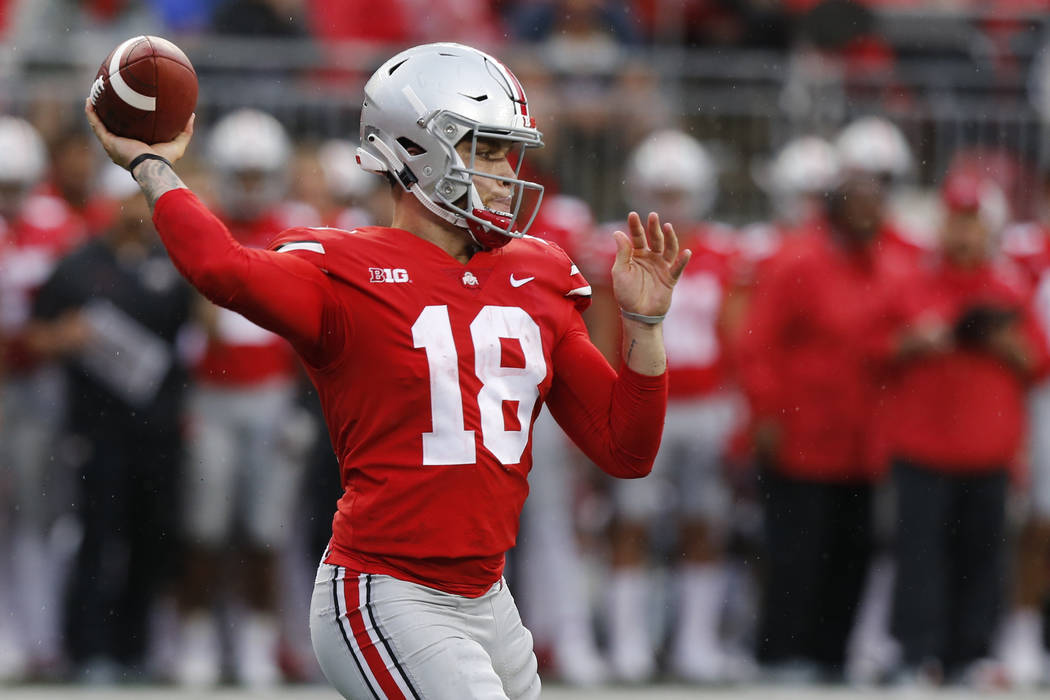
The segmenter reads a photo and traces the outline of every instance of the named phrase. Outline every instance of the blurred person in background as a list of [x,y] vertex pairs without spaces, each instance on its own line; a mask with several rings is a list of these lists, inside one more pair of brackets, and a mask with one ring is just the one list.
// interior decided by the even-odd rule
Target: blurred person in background
[[[190,686],[215,686],[222,678],[223,649],[215,615],[218,601],[226,594],[247,609],[226,609],[228,615],[243,613],[232,628],[233,672],[238,683],[254,686],[270,686],[282,680],[277,656],[280,633],[277,617],[278,562],[289,535],[300,482],[305,449],[312,437],[295,404],[298,366],[288,342],[234,312],[200,300],[197,315],[206,335],[206,345],[195,369],[196,384],[188,402],[188,452],[183,528],[188,550],[178,599],[182,621],[175,681]],[[282,125],[271,114],[244,108],[228,114],[214,125],[205,151],[214,175],[218,209],[231,234],[246,247],[264,247],[277,233],[293,225],[316,225],[320,221],[311,206],[285,201],[292,144]],[[242,561],[228,591],[214,577],[235,560]]]
[[58,448],[65,404],[61,371],[30,345],[26,334],[35,296],[61,258],[85,239],[84,224],[61,198],[36,191],[46,172],[48,155],[43,140],[26,120],[4,115],[0,119],[0,260],[0,333],[5,374],[0,399],[0,585],[0,679],[23,677],[27,674],[54,672],[62,654],[59,631],[60,581],[53,574],[61,564],[60,545],[52,536],[53,528],[66,505],[69,484],[62,476]]
[[[37,296],[27,338],[36,352],[61,361],[67,374],[69,402],[68,429],[78,448],[77,492],[73,497],[82,532],[75,566],[66,582],[65,640],[79,679],[93,684],[142,679],[144,655],[149,639],[146,619],[156,596],[173,579],[177,539],[177,511],[171,500],[177,492],[182,456],[181,415],[186,376],[176,357],[176,337],[190,317],[193,295],[170,262],[154,233],[145,197],[123,169],[113,166],[103,177],[105,192],[120,205],[109,230],[63,259]],[[33,583],[43,586],[54,573],[49,570]]]
[[770,209],[770,219],[744,226],[736,236],[736,278],[728,294],[723,310],[723,324],[727,341],[734,345],[738,340],[760,269],[779,249],[787,237],[818,225],[824,216],[827,196],[838,183],[840,172],[837,151],[831,143],[815,135],[804,135],[790,140],[781,147],[769,162],[752,166],[752,176],[755,182],[767,195]]
[[[1050,665],[1047,655],[1043,609],[1050,597],[1050,382],[1044,379],[1030,390],[1027,433],[1029,473],[1025,517],[1017,546],[1009,613],[1002,630],[999,653],[1012,682],[1021,687],[1029,687],[1046,680]],[[1044,334],[1050,334],[1050,171],[1044,170],[1034,219],[1007,226],[1002,237],[1002,250],[1023,272],[1033,291],[1033,308]]]
[[664,334],[669,372],[669,397],[663,440],[650,479],[613,485],[616,511],[608,588],[609,644],[613,671],[620,679],[635,682],[647,680],[656,672],[656,649],[662,646],[652,633],[661,628],[653,602],[656,583],[652,571],[664,527],[673,528],[671,564],[673,613],[669,620],[669,671],[685,680],[710,683],[731,680],[738,664],[723,647],[720,632],[728,575],[722,559],[731,503],[723,472],[726,444],[740,408],[739,399],[728,385],[720,322],[725,292],[732,279],[733,233],[728,228],[703,222],[718,196],[718,171],[710,154],[695,138],[675,129],[651,133],[628,157],[623,191],[632,210],[661,210],[693,253],[691,264],[679,282],[680,288],[668,314],[674,322]]
[[900,129],[888,119],[876,116],[865,116],[850,122],[836,136],[835,142],[840,168],[845,172],[866,174],[881,181],[881,199],[876,214],[878,219],[875,243],[882,249],[891,249],[915,258],[920,257],[930,249],[932,241],[923,240],[919,232],[900,219],[892,209],[891,197],[901,193],[904,181],[913,170],[913,159],[910,146]]
[[753,445],[759,468],[765,534],[763,595],[758,632],[758,657],[770,679],[803,682],[844,679],[847,639],[853,626],[872,547],[872,491],[878,475],[872,426],[878,399],[878,369],[888,354],[878,344],[898,279],[906,275],[909,263],[904,257],[887,254],[876,245],[884,196],[884,181],[865,173],[848,171],[828,196],[825,215],[784,240],[778,251],[762,266],[739,338],[739,372],[751,405]]
[[382,179],[361,169],[356,160],[357,143],[346,140],[333,139],[323,142],[319,147],[317,155],[330,205],[320,210],[322,219],[325,225],[347,230],[366,225],[387,225],[392,217],[393,202],[388,188],[382,187]]
[[830,142],[816,135],[803,135],[790,140],[777,151],[770,161],[752,166],[752,178],[768,198],[770,216],[768,220],[757,222],[744,227],[737,235],[737,246],[742,277],[734,294],[739,302],[740,312],[745,308],[749,287],[753,286],[758,267],[778,250],[784,238],[798,232],[808,230],[824,218],[827,194],[838,184],[840,169],[837,150]]
[[[539,659],[549,658],[553,671],[562,681],[574,686],[592,686],[608,680],[608,669],[598,650],[595,633],[592,599],[587,584],[588,557],[595,553],[582,550],[576,525],[576,510],[581,474],[586,458],[558,425],[548,410],[544,408],[533,427],[533,465],[528,477],[530,494],[522,510],[520,535],[511,559],[513,579],[519,595],[523,621],[532,634]],[[589,206],[582,200],[566,195],[553,195],[544,198],[529,232],[534,235],[556,244],[581,266],[590,254],[595,231],[595,222]],[[592,282],[592,298],[611,299],[612,290]],[[593,342],[599,343],[591,323],[593,305],[584,314]],[[618,335],[612,339],[618,357]],[[618,316],[618,307],[612,306],[612,313]],[[589,270],[581,269],[586,277]]]
[[922,266],[912,281],[898,290],[899,333],[896,338],[894,373],[890,376],[888,445],[897,504],[896,567],[892,627],[902,646],[903,657],[897,680],[902,683],[936,684],[944,680],[967,683],[979,688],[1000,687],[1005,681],[1000,668],[990,658],[992,642],[1005,597],[1006,496],[1010,473],[1023,443],[1026,390],[1047,364],[1046,340],[1031,310],[1026,286],[1015,270],[996,259],[996,236],[1006,222],[1007,209],[1002,191],[979,172],[949,173],[942,190],[946,213],[938,256]]
[[93,237],[109,229],[114,212],[113,202],[102,192],[98,192],[100,158],[89,133],[80,128],[65,128],[50,144],[50,170],[42,191],[63,199],[74,213],[81,218],[88,234]]

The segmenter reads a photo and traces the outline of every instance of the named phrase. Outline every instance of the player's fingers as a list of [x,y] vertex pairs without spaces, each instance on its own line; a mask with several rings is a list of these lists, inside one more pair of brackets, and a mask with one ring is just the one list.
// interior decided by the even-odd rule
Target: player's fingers
[[628,227],[630,234],[630,242],[635,249],[645,250],[647,247],[646,234],[640,217],[637,213],[632,211],[628,216]]
[[90,102],[88,97],[85,101],[85,114],[90,126],[100,141],[105,141],[104,137],[108,135],[108,131],[102,123]]
[[647,222],[648,230],[648,238],[649,248],[658,255],[662,255],[664,251],[664,238],[660,223],[659,216],[656,212],[650,212]]
[[614,263],[614,267],[623,266],[629,263],[632,252],[632,241],[624,232],[616,230],[613,234],[616,246],[616,254]]
[[668,263],[672,263],[677,259],[679,251],[679,243],[672,224],[666,222],[663,226],[664,236],[664,258]]
[[178,134],[174,140],[183,150],[189,142],[193,134],[193,130],[195,119],[195,112],[189,118],[183,130]]
[[686,249],[682,251],[674,265],[672,266],[671,273],[672,280],[675,282],[679,279],[683,272],[692,255],[692,250]]

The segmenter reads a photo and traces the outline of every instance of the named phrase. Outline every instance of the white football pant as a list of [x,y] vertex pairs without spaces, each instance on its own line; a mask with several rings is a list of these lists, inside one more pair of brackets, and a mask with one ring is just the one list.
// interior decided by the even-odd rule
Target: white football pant
[[540,686],[531,634],[522,624],[512,596],[502,579],[477,599],[458,596],[383,575],[359,573],[324,563],[318,567],[311,607],[310,623],[313,647],[325,677],[346,698],[356,699],[503,700],[539,698]]

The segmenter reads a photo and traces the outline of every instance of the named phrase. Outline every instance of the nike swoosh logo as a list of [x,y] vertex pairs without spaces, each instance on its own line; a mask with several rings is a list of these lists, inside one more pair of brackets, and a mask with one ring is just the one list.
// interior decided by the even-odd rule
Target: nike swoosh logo
[[532,276],[520,279],[516,279],[512,273],[510,276],[510,282],[511,286],[516,288],[536,279]]

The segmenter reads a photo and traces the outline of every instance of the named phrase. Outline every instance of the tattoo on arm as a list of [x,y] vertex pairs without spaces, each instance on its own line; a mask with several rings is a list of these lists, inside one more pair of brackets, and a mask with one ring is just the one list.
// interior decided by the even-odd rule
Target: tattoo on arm
[[159,160],[151,159],[144,161],[136,167],[133,176],[140,185],[146,197],[149,206],[152,211],[157,201],[162,195],[171,190],[186,187],[173,169]]

